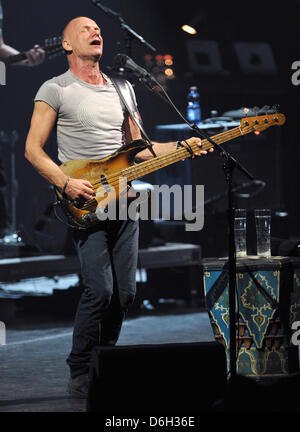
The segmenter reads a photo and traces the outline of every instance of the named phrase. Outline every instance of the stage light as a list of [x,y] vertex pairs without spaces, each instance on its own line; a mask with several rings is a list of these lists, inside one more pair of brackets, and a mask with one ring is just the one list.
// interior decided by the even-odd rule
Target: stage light
[[205,8],[198,8],[194,13],[192,17],[191,16],[187,19],[185,21],[181,28],[183,31],[191,35],[195,35],[199,32],[199,28],[203,28],[205,25],[207,21],[207,12]]
[[173,67],[174,63],[174,59],[173,55],[169,54],[161,54],[159,53],[153,57],[148,54],[144,55],[145,66],[146,66],[148,71],[153,75],[162,87],[157,86],[156,91],[162,91],[162,88],[167,91],[167,82],[175,79],[176,77],[175,72]]
[[164,56],[164,62],[166,66],[172,66],[173,64],[173,58],[172,56],[167,54],[167,55]]
[[169,76],[167,77],[172,77],[174,75],[174,71],[170,68],[166,68],[168,69],[165,69],[164,74],[165,72],[165,75]]
[[182,25],[181,29],[185,32],[192,35],[196,35],[197,34],[197,30],[193,27],[187,24],[183,24],[185,25]]
[[259,134],[260,136],[260,131],[256,130],[255,132],[254,130],[254,134],[258,136]]

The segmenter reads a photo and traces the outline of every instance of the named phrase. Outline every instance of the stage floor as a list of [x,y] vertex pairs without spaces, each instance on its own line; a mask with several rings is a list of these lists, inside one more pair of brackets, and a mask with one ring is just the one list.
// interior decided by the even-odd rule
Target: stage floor
[[[7,328],[6,335],[6,345],[0,346],[0,412],[86,412],[86,401],[69,398],[66,392],[66,387],[69,375],[68,367],[65,361],[71,348],[72,332],[72,322],[62,323],[57,322],[51,324],[42,322],[39,326],[27,324],[27,328],[13,329]],[[214,338],[207,313],[193,308],[176,308],[166,314],[149,314],[133,318],[128,318],[124,323],[118,344],[123,345],[196,342],[214,341]],[[142,378],[147,386],[147,370]]]

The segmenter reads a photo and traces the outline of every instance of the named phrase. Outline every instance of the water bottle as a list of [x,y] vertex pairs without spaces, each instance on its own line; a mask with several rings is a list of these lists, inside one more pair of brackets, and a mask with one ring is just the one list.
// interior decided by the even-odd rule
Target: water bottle
[[188,103],[187,106],[187,119],[192,122],[200,122],[201,120],[200,96],[198,90],[199,89],[195,86],[191,86],[187,98]]

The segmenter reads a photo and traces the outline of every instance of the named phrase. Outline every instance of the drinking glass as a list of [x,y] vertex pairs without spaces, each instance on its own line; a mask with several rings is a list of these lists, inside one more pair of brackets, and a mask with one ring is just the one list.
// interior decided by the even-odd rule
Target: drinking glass
[[256,228],[257,248],[257,255],[261,257],[270,257],[271,255],[270,235],[271,229],[271,209],[254,209],[255,221]]
[[235,242],[236,256],[237,258],[246,257],[247,255],[246,238],[246,209],[235,209],[234,216],[234,230]]

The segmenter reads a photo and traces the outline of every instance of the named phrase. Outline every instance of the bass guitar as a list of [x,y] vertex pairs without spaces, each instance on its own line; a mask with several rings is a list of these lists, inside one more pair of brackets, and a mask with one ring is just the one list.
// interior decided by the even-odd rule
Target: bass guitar
[[[93,185],[94,195],[90,200],[79,200],[74,201],[63,195],[61,191],[56,188],[56,194],[61,207],[73,226],[84,229],[92,227],[99,222],[96,212],[98,210],[103,211],[110,204],[122,198],[128,192],[128,183],[133,180],[141,178],[150,173],[172,164],[186,159],[192,156],[189,148],[183,147],[168,153],[140,163],[135,163],[135,157],[138,153],[146,148],[148,144],[145,140],[136,140],[131,143],[123,146],[117,151],[108,157],[99,160],[87,159],[72,160],[60,165],[61,170],[67,175],[73,178],[83,179],[88,181]],[[211,137],[217,145],[256,131],[263,131],[274,125],[280,126],[284,124],[286,119],[284,115],[279,113],[248,117],[242,119],[239,126],[215,135]],[[201,149],[208,150],[213,146],[208,140],[202,140],[202,145]],[[195,152],[200,148],[195,144],[190,147]]]

